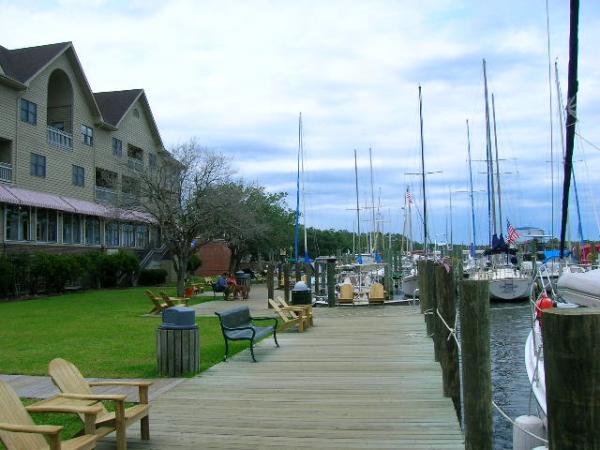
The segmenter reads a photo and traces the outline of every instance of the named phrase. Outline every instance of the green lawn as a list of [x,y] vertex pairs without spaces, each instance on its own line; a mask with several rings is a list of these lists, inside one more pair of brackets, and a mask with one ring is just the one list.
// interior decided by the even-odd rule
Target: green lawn
[[[142,316],[151,309],[151,303],[144,294],[145,287],[136,288],[87,291],[31,300],[0,303],[0,346],[2,353],[0,360],[0,373],[11,374],[46,375],[48,362],[55,357],[62,357],[74,363],[86,377],[145,378],[157,377],[156,356],[156,329],[161,324],[160,316],[152,317]],[[217,317],[199,317],[201,371],[221,361],[225,349]],[[244,342],[231,345],[231,354],[247,348],[248,344]],[[212,300],[213,295],[193,297],[192,304]],[[166,288],[169,294],[174,296],[174,289]]]

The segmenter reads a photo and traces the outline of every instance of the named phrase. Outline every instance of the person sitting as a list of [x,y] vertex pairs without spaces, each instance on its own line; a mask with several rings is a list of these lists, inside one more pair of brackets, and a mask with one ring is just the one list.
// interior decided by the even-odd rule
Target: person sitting
[[224,294],[224,299],[227,300],[230,292],[229,282],[228,278],[228,274],[225,272],[221,275],[220,275],[216,282],[216,283],[213,284],[213,288],[214,292],[223,292]]
[[237,297],[243,298],[243,294],[240,289],[240,286],[237,281],[234,275],[230,273],[228,280],[230,291],[232,294],[233,299],[239,298]]

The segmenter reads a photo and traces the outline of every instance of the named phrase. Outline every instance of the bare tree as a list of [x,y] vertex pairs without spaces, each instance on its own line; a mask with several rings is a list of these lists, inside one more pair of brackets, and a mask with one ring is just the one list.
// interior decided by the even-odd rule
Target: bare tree
[[172,148],[170,153],[162,154],[156,167],[150,167],[140,175],[140,192],[144,211],[151,215],[161,231],[161,240],[172,255],[174,268],[177,275],[177,295],[182,296],[184,292],[188,261],[193,252],[192,241],[196,240],[199,245],[208,242],[214,238],[214,228],[209,226],[211,194],[217,186],[228,183],[232,173],[229,165],[223,156],[212,152],[200,146],[196,139],[193,138]]

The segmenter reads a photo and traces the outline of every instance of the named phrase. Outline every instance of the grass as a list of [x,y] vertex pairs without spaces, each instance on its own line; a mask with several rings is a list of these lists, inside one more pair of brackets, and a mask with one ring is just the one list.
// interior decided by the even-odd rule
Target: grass
[[[152,317],[142,316],[151,309],[151,304],[144,294],[145,287],[135,288],[86,291],[24,301],[0,303],[0,346],[2,353],[0,360],[0,374],[46,375],[48,362],[56,357],[62,357],[74,363],[86,377],[143,378],[157,377],[156,356],[156,330],[160,324],[160,316]],[[221,361],[223,356],[224,344],[217,317],[197,317],[200,334],[200,358],[202,371]],[[237,342],[229,348],[232,355],[248,347],[247,342]],[[212,295],[193,298],[191,304],[214,300]],[[163,290],[174,296],[174,288]]]

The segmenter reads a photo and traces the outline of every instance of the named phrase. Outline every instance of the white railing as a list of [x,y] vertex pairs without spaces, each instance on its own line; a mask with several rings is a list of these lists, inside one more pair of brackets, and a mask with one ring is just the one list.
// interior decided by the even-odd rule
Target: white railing
[[142,161],[138,159],[129,157],[128,160],[128,168],[132,170],[140,172],[143,171],[144,166],[143,161]]
[[8,163],[6,163],[0,162],[0,181],[7,182],[12,182],[12,165]]
[[116,191],[106,188],[99,187],[97,186],[95,190],[96,192],[96,200],[100,202],[115,204],[118,202],[118,194]]
[[73,148],[73,138],[71,133],[68,133],[53,127],[47,126],[48,142],[49,144],[63,149],[72,150]]

